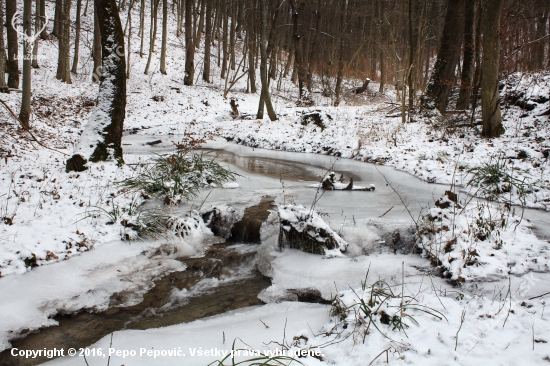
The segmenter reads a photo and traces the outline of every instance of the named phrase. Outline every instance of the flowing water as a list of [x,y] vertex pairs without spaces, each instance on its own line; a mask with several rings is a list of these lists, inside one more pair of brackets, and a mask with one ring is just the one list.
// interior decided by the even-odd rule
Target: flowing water
[[[329,156],[255,149],[224,142],[215,142],[206,146],[203,152],[212,154],[242,176],[237,179],[239,189],[218,189],[202,193],[186,206],[196,207],[204,205],[224,203],[244,207],[244,216],[232,229],[232,242],[212,245],[201,258],[180,258],[188,266],[185,271],[172,273],[155,281],[155,286],[145,295],[142,302],[133,306],[118,306],[126,294],[114,294],[111,299],[112,308],[102,312],[84,311],[77,314],[61,314],[55,317],[60,326],[47,328],[12,342],[13,346],[21,349],[66,348],[78,348],[88,346],[108,334],[121,329],[147,329],[185,322],[243,307],[261,304],[257,297],[258,293],[270,285],[269,279],[261,275],[255,267],[255,258],[260,238],[260,227],[267,218],[273,202],[284,203],[292,202],[309,207],[315,202],[315,208],[322,212],[326,221],[341,222],[360,220],[388,226],[395,225],[410,226],[423,209],[427,207],[449,187],[426,183],[406,173],[387,167]],[[126,136],[124,140],[125,153],[129,158],[174,150],[172,142],[179,141],[177,136],[161,137],[162,143],[150,147],[145,142],[159,139],[145,136]],[[329,169],[348,178],[353,177],[355,185],[376,185],[375,192],[341,191],[319,192],[307,185],[318,182]],[[527,209],[524,216],[534,224],[537,235],[546,239],[550,239],[550,213]],[[15,365],[36,365],[47,359],[28,359],[8,357],[10,349],[0,353],[0,366]],[[264,196],[259,203],[253,204],[259,196]]]

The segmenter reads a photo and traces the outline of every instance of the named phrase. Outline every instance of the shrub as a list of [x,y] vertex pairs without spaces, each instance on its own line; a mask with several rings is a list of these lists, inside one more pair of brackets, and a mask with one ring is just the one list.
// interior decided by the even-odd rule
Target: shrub
[[235,180],[237,174],[223,167],[213,159],[207,159],[203,153],[192,152],[190,148],[183,148],[170,155],[159,155],[155,157],[148,163],[144,164],[136,176],[119,182],[120,185],[131,190],[139,190],[159,198],[167,204],[180,204],[183,198],[186,200],[197,195],[199,189],[217,185],[230,180]]

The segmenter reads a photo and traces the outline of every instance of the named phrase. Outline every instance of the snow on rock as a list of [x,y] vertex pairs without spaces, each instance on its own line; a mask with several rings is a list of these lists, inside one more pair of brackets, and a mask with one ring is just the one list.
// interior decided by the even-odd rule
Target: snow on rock
[[284,237],[291,248],[297,248],[303,251],[316,254],[323,254],[327,257],[337,256],[346,251],[348,244],[327,224],[323,220],[313,209],[308,209],[300,205],[285,205],[279,207],[280,229]]
[[236,189],[240,187],[240,185],[236,182],[227,182],[222,184],[222,188],[227,189]]
[[358,186],[354,185],[353,177],[350,178],[349,183],[344,183],[344,177],[342,174],[337,181],[335,172],[328,172],[321,182],[316,184],[308,185],[308,187],[315,188],[321,188],[324,190],[346,190],[369,191],[375,191],[375,185],[371,184],[367,187]]
[[244,209],[238,209],[234,207],[223,204],[221,204],[206,210],[203,210],[201,214],[206,226],[211,229],[214,235],[228,239],[231,235],[232,226],[241,219],[244,213]]

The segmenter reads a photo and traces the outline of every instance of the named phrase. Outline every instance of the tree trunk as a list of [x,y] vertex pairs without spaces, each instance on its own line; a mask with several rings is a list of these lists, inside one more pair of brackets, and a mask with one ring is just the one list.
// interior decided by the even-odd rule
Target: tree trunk
[[346,1],[342,1],[341,4],[340,33],[339,38],[338,67],[337,78],[336,82],[335,91],[335,97],[334,106],[338,106],[340,104],[342,91],[343,74],[345,62],[344,60],[345,36],[346,9]]
[[144,44],[144,37],[145,39],[144,32],[144,26],[145,6],[145,0],[141,0],[140,13],[140,26],[139,30],[140,42],[140,58],[144,57],[143,56]]
[[89,0],[86,0],[86,2],[84,10],[82,16],[86,16],[87,15]]
[[32,0],[24,0],[23,25],[23,32],[27,35],[29,40],[24,40],[23,56],[23,71],[22,100],[19,118],[26,129],[29,129],[30,106],[31,94],[31,71],[32,49],[33,42],[31,41],[32,33]]
[[409,0],[409,39],[407,81],[409,92],[409,98],[408,105],[410,118],[414,105],[416,76],[417,72],[416,72],[419,56],[418,50],[419,44],[419,26],[421,18],[422,4],[420,0]]
[[271,121],[277,120],[277,116],[274,110],[269,93],[269,82],[267,68],[267,47],[266,43],[267,13],[265,1],[260,0],[260,54],[261,62],[260,67],[261,89],[261,93],[259,107],[257,115],[257,119],[263,119],[264,104],[267,109],[269,117]]
[[[35,35],[36,33],[37,35],[40,30],[43,23],[42,23],[40,15],[40,6],[41,2],[43,2],[46,0],[36,0],[35,7]],[[38,37],[35,37],[34,43],[33,47],[32,60],[31,64],[32,68],[39,68],[38,61]]]
[[18,38],[16,30],[11,26],[11,22],[17,10],[17,4],[15,0],[6,0],[6,17],[7,39],[8,59],[7,63],[8,83],[8,87],[10,88],[19,89],[19,81],[18,50]]
[[226,77],[228,61],[228,16],[227,12],[223,15],[222,26],[223,35],[222,42],[222,57],[221,78],[223,79]]
[[194,43],[197,49],[201,46],[200,45],[204,24],[205,8],[206,4],[206,0],[201,0],[200,3],[201,7],[200,8],[200,16],[197,29],[196,32]]
[[146,75],[148,74],[152,59],[155,44],[157,28],[157,19],[158,7],[160,0],[152,0],[151,9],[151,14],[150,37],[150,42],[148,59],[144,73]]
[[535,40],[537,40],[533,46],[534,50],[532,56],[533,60],[532,65],[534,71],[543,69],[545,67],[544,62],[545,41],[546,27],[548,19],[548,9],[550,6],[548,6],[546,1],[537,1],[536,10],[536,25]]
[[194,0],[185,0],[185,41],[186,53],[185,68],[184,85],[190,86],[193,85],[194,79],[194,53],[195,49],[194,44],[193,19]]
[[[75,36],[74,55],[72,69],[71,71],[76,74],[78,73],[78,64],[79,52],[80,32],[81,22],[80,18],[81,6],[81,0],[78,0],[77,3],[76,15],[75,30]],[[36,0],[39,1],[46,1],[44,0]]]
[[98,101],[91,114],[88,122],[72,157],[67,160],[66,171],[81,171],[87,169],[86,165],[88,161],[93,162],[104,161],[114,159],[121,165],[123,161],[121,142],[126,103],[126,85],[124,43],[124,37],[115,0],[96,0],[96,8],[100,28],[102,48],[102,61],[104,68],[104,73],[99,88]]
[[500,42],[500,16],[502,11],[504,0],[486,0],[483,18],[483,47],[481,88],[482,86],[482,108],[483,128],[482,133],[484,137],[499,137],[504,131],[502,124],[499,93],[499,76]]
[[255,72],[255,40],[254,27],[255,21],[254,6],[254,0],[250,0],[251,5],[247,11],[248,21],[248,30],[247,34],[248,48],[248,61],[249,67],[248,72],[250,91],[252,93],[256,93]]
[[167,0],[163,0],[163,11],[162,34],[162,43],[161,47],[160,68],[160,72],[165,75],[167,74],[166,69],[166,57],[167,35],[167,26],[168,8],[168,4]]
[[466,0],[464,35],[464,41],[463,62],[461,76],[461,80],[459,96],[456,107],[458,109],[468,109],[470,103],[475,67],[475,44],[476,4],[477,0]]
[[9,93],[9,90],[6,84],[5,74],[6,68],[6,59],[4,39],[4,27],[1,25],[4,24],[4,0],[0,0],[0,92],[3,93]]
[[126,79],[130,79],[131,68],[131,64],[130,60],[131,54],[132,26],[132,11],[131,11],[135,0],[132,0],[129,7],[127,18],[128,29],[127,44],[127,51],[126,72]]
[[235,55],[235,46],[236,24],[235,26],[236,18],[236,4],[232,4],[231,20],[230,27],[230,32],[229,37],[230,35],[229,46],[229,62],[231,70],[235,70],[236,66]]
[[101,61],[102,57],[101,53],[102,51],[101,38],[100,27],[97,15],[98,11],[96,8],[96,4],[95,0],[94,1],[94,23],[93,46],[93,59],[94,63],[92,81],[95,83],[99,83],[101,78],[102,71],[101,70],[102,66]]
[[307,89],[311,92],[313,85],[313,66],[316,58],[319,53],[320,43],[319,45],[320,40],[319,33],[321,17],[320,10],[321,12],[321,7],[320,0],[317,0],[317,3],[315,13],[314,12],[315,18],[314,33],[312,38],[311,45],[310,53],[308,58],[309,62],[308,61],[307,80]]
[[295,67],[297,71],[299,94],[299,99],[298,103],[306,105],[310,103],[309,95],[307,91],[307,70],[303,62],[303,43],[301,33],[300,14],[305,11],[305,5],[303,1],[300,1],[299,5],[296,4],[296,0],[291,0],[290,2],[292,13],[294,41],[294,53]]
[[205,48],[204,63],[203,80],[210,83],[210,58],[212,38],[212,14],[213,0],[204,0],[206,3],[206,13],[205,15],[206,19]]
[[58,35],[59,50],[57,74],[57,78],[63,82],[70,84],[72,83],[71,79],[70,68],[70,15],[71,0],[63,0],[62,5],[61,20],[59,24],[59,37]]
[[439,49],[436,62],[425,93],[422,98],[422,107],[428,109],[432,109],[436,108],[443,113],[446,110],[448,98],[452,87],[455,82],[455,71],[460,55],[462,37],[461,32],[463,25],[462,21],[464,12],[465,1],[461,0],[449,0],[447,12]]
[[53,28],[51,34],[56,37],[59,37],[61,33],[62,13],[63,4],[63,0],[55,0],[55,4],[54,23]]
[[[40,9],[41,23],[42,25],[44,21],[45,22],[46,11],[45,10],[45,0],[40,0]],[[46,26],[42,31],[40,35],[40,38],[45,39],[47,39],[49,35],[47,31]]]

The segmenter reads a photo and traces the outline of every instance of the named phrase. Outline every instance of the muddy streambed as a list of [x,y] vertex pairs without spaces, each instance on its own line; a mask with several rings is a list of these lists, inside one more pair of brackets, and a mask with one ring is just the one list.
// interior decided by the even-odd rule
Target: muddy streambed
[[[121,329],[145,329],[154,328],[191,321],[245,307],[262,304],[257,295],[272,283],[256,269],[256,255],[260,240],[260,229],[262,222],[266,220],[273,201],[273,197],[263,197],[259,204],[246,208],[242,219],[232,227],[232,242],[224,242],[220,237],[220,243],[211,245],[201,258],[179,258],[188,267],[183,271],[174,272],[154,281],[154,287],[143,296],[143,301],[133,306],[119,306],[131,294],[117,293],[111,296],[109,309],[101,312],[85,311],[75,314],[59,314],[54,318],[60,326],[48,327],[11,343],[14,348],[30,350],[61,348],[84,348],[94,343],[106,335]],[[9,349],[0,353],[0,366],[35,365],[48,361],[45,357],[31,358],[11,357]]]

